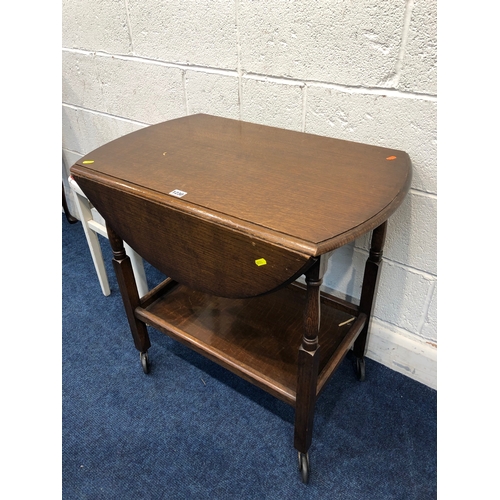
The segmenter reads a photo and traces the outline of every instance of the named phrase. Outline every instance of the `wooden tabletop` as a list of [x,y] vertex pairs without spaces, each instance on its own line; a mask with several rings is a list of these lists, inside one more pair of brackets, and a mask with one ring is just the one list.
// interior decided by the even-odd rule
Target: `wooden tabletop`
[[78,161],[72,169],[86,177],[95,177],[104,182],[108,181],[138,195],[242,232],[250,232],[265,240],[316,255],[343,245],[386,220],[402,202],[411,182],[411,162],[407,154],[402,151],[308,134],[207,115],[197,114],[146,127],[104,145]]

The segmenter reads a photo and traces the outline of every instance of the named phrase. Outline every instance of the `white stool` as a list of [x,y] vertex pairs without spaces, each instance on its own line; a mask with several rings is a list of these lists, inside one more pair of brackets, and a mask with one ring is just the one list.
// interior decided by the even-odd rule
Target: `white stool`
[[[79,217],[82,224],[103,294],[106,296],[110,295],[110,290],[101,250],[97,234],[101,235],[108,238],[104,220],[97,210],[92,206],[88,199],[78,185],[74,178],[71,175],[68,180],[71,187],[75,195],[75,199]],[[130,258],[139,294],[142,298],[148,291],[148,287],[144,269],[143,259],[124,241],[125,251]]]

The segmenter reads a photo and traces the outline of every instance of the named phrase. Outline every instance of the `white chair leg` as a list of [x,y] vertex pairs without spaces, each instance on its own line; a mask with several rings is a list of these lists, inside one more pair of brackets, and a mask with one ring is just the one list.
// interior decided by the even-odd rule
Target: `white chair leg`
[[[103,260],[101,249],[97,235],[100,234],[104,237],[108,238],[104,220],[100,214],[91,207],[90,203],[74,179],[70,177],[69,182],[75,197],[77,206],[94,264],[104,295],[108,296],[110,292],[109,284]],[[141,298],[149,291],[142,257],[137,254],[126,242],[124,242],[125,250],[131,261],[139,295]]]
[[143,259],[124,241],[124,246],[127,254],[130,258],[137,287],[138,291],[140,297],[143,297],[149,290],[146,277],[144,268]]
[[76,191],[73,191],[75,195],[77,208],[82,224],[97,274],[102,291],[105,296],[110,296],[110,290],[109,283],[104,263],[101,249],[97,234],[88,226],[88,222],[92,220],[92,215],[90,205],[87,199],[78,194]]

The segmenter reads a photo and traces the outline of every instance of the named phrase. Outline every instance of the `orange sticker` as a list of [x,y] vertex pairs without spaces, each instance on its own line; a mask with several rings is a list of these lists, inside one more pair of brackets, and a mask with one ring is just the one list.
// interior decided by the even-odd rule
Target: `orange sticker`
[[396,156],[390,156],[385,159],[387,160],[395,160],[396,158]]

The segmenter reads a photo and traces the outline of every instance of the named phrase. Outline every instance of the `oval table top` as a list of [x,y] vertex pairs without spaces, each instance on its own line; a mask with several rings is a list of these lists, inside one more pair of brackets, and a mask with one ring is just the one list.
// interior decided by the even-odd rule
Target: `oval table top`
[[112,186],[135,195],[255,237],[276,245],[313,256],[318,256],[347,243],[384,222],[402,202],[410,186],[412,168],[409,156],[403,151],[287,130],[202,114],[197,114],[149,126],[124,136],[98,148],[82,158],[70,169],[75,176]]

